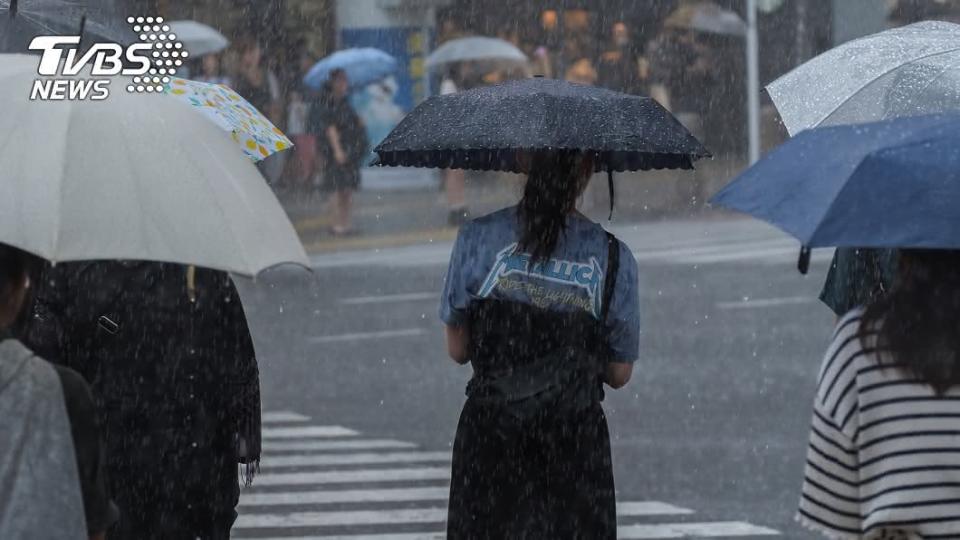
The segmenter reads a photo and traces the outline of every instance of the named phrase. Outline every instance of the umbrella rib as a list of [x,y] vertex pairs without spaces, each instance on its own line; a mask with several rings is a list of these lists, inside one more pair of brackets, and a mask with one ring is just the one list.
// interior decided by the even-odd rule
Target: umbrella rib
[[833,114],[870,85],[882,77],[906,65],[938,56],[953,53],[960,51],[960,46],[952,49],[933,53],[912,59],[909,61],[886,70],[864,84],[859,88],[841,101],[837,106],[833,107],[831,111],[822,116],[819,120],[807,128],[819,126]]

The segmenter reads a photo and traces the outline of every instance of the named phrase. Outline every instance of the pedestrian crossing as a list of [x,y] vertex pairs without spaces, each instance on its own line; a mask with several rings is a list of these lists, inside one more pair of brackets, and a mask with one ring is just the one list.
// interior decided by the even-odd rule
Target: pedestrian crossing
[[[355,430],[343,426],[314,424],[308,416],[292,411],[274,411],[264,413],[262,473],[255,478],[253,486],[242,491],[233,537],[267,540],[431,540],[443,538],[450,478],[450,452],[421,449],[416,443],[392,439],[367,437]],[[773,529],[740,521],[696,521],[696,511],[667,502],[632,500],[621,495],[617,508],[620,539],[643,539],[777,536],[779,532]]]
[[[722,220],[690,220],[610,226],[609,230],[629,246],[639,263],[650,265],[670,265],[693,266],[745,263],[768,265],[795,265],[799,254],[799,241],[759,221],[742,219]],[[448,264],[452,245],[451,241],[438,241],[418,245],[367,250],[325,253],[312,256],[311,263],[316,268],[325,268],[359,266],[416,267]],[[829,261],[833,250],[814,250],[811,260],[814,264]],[[350,303],[378,302],[378,298],[355,298]],[[394,299],[398,301],[417,299],[412,297]]]

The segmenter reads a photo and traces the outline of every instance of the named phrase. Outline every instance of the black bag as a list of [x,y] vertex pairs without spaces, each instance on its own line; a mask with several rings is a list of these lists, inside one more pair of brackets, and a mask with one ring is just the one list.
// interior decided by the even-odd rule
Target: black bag
[[[499,408],[501,427],[506,431],[522,427],[544,415],[553,416],[580,412],[603,399],[602,383],[604,371],[610,355],[604,323],[607,317],[619,266],[619,246],[615,237],[608,232],[608,262],[604,283],[601,319],[597,321],[588,315],[566,317],[560,314],[526,313],[526,317],[534,318],[555,316],[555,320],[549,320],[531,324],[528,319],[511,322],[509,314],[489,323],[510,331],[527,326],[526,331],[534,331],[554,323],[562,333],[578,332],[585,338],[578,345],[568,344],[552,348],[543,354],[535,353],[531,360],[510,366],[508,371],[495,374],[478,374],[468,387],[468,394],[479,403]],[[503,341],[504,337],[496,336],[498,340]]]

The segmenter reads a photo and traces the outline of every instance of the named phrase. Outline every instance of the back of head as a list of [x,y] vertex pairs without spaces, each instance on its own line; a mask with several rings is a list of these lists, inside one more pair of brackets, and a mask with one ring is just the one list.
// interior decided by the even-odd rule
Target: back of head
[[577,200],[585,188],[592,173],[592,160],[582,152],[562,150],[563,151],[537,153],[532,158],[523,197],[518,205],[518,218],[520,222],[520,234],[518,249],[531,253],[531,263],[549,258],[554,251],[561,235],[564,231],[567,217],[575,210]]
[[39,267],[39,260],[31,254],[14,247],[0,243],[0,331],[16,321],[27,300],[26,290],[29,286],[29,281]]
[[941,393],[960,383],[960,250],[903,250],[900,255],[900,263],[896,281],[890,293],[869,305],[860,324],[861,341],[874,332],[878,332],[876,345],[884,353],[889,354],[895,366]]

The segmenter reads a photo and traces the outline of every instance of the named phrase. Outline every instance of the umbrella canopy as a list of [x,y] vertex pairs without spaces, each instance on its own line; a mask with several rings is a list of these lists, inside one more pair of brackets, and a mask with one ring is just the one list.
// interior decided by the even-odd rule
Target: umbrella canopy
[[960,25],[934,21],[927,21],[889,30],[842,44],[808,61],[767,86],[767,90],[791,135],[816,126],[867,122],[903,116],[960,110]]
[[79,35],[82,27],[83,42],[105,41],[126,44],[134,43],[138,39],[127,22],[118,0],[0,0],[0,52],[27,52],[30,41],[38,35]]
[[172,31],[190,54],[197,57],[219,52],[229,46],[230,41],[217,30],[205,24],[190,20],[179,20],[168,23]]
[[509,42],[501,39],[485,37],[468,37],[449,41],[440,46],[427,57],[425,64],[428,69],[434,69],[452,63],[471,61],[478,61],[515,64],[525,64],[528,60],[525,54]]
[[36,76],[36,56],[0,55],[0,241],[54,261],[105,259],[135,259],[197,265],[252,276],[266,268],[288,262],[308,265],[308,261],[290,221],[252,162],[244,156],[228,134],[185,102],[164,94],[127,93],[125,78],[111,78],[111,95],[103,101],[30,101],[29,90]]
[[293,146],[292,142],[259,111],[237,93],[225,85],[207,83],[177,78],[173,78],[165,87],[165,92],[188,103],[223,129],[228,132],[247,157],[256,162],[278,152]]
[[395,73],[399,67],[397,60],[386,52],[375,48],[351,48],[338,51],[322,59],[311,68],[304,78],[304,83],[315,90],[320,89],[329,78],[331,72],[338,69],[344,70],[352,88],[360,88],[381,80]]
[[735,12],[722,8],[711,2],[701,2],[692,4],[683,5],[670,14],[664,22],[664,27],[691,30],[706,33],[735,36],[745,36],[747,28],[745,21]]
[[595,153],[598,170],[618,171],[669,168],[692,168],[695,159],[709,155],[705,148],[667,111],[652,99],[552,79],[530,78],[453,94],[430,97],[407,115],[376,149],[378,165],[493,170],[523,172],[521,155],[524,151],[571,149]]
[[960,113],[900,118],[865,124],[822,127],[800,133],[743,173],[719,192],[710,202],[765,220],[799,239],[806,247],[931,248],[960,249],[960,129]]

